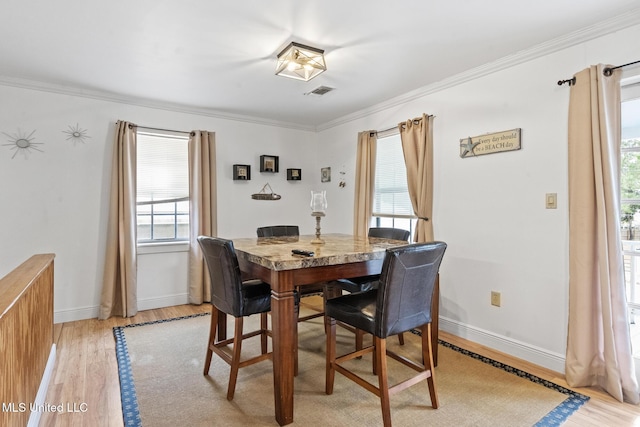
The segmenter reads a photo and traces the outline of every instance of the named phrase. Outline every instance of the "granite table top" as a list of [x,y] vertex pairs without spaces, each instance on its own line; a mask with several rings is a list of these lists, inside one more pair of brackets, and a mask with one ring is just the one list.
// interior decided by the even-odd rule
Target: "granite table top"
[[[288,236],[282,237],[241,238],[232,239],[238,258],[254,263],[274,271],[289,270],[383,259],[387,248],[405,245],[408,242],[389,239],[361,237],[343,234],[323,234],[320,238],[326,242],[321,245],[310,243],[315,239],[315,235]],[[293,249],[305,250],[314,252],[314,257],[308,257],[291,254]]]

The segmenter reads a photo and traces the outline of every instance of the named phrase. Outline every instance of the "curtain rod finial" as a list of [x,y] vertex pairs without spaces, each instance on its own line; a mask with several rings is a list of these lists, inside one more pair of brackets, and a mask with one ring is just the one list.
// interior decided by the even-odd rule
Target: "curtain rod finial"
[[564,83],[568,83],[569,85],[570,86],[575,85],[576,81],[576,77],[575,76],[570,79],[564,80],[560,80],[557,82],[558,86],[562,86]]

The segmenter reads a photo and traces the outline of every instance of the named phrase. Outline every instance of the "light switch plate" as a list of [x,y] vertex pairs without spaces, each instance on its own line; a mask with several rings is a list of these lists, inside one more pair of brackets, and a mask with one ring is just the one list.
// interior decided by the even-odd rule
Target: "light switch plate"
[[491,291],[491,305],[498,307],[502,306],[501,305],[501,293],[496,291]]
[[546,193],[546,199],[545,197],[546,203],[546,209],[556,209],[557,207],[557,193]]

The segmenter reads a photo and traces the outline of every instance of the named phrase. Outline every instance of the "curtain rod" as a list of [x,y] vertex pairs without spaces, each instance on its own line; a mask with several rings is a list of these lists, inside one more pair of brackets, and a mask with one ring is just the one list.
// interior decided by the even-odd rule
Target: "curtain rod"
[[603,70],[603,74],[606,76],[611,76],[612,73],[615,69],[624,68],[624,67],[640,63],[640,60],[633,62],[610,68],[608,67]]
[[[379,133],[382,133],[387,132],[398,128],[396,126],[381,130],[370,131],[370,136],[373,136]],[[415,124],[419,123],[419,119],[414,119],[414,124]]]
[[[640,60],[621,65],[613,67],[606,67],[603,71],[603,75],[609,77],[607,76],[611,76],[613,71],[617,69],[626,67],[632,65],[639,64]],[[571,86],[576,84],[576,78],[575,76],[570,79],[562,80],[560,80],[556,83],[560,86],[566,83],[568,83],[570,87]]]
[[[390,131],[395,129],[399,126],[395,126],[386,129],[380,130],[371,131],[370,134],[370,136],[372,136],[379,133],[382,133]],[[413,119],[413,123],[416,124],[420,123],[420,122],[422,119],[422,117],[417,118]],[[434,117],[436,116],[429,115],[426,117]],[[405,126],[404,122],[403,124],[402,122],[402,126]]]
[[131,128],[135,126],[140,129],[151,130],[168,132],[172,132],[176,133],[185,134],[192,136],[196,134],[192,131],[190,132],[175,130],[158,128],[142,126],[131,124],[129,124],[129,128]]

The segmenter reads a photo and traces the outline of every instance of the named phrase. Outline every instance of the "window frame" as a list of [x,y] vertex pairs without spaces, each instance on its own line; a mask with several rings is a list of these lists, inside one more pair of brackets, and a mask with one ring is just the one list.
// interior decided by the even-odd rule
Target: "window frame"
[[[635,317],[640,311],[640,302],[636,302],[634,282],[638,281],[636,277],[640,268],[638,264],[640,261],[640,240],[632,240],[622,237],[622,248],[624,263],[627,300],[627,306],[631,322],[633,325]],[[620,101],[621,103],[640,99],[640,74],[621,81]],[[619,202],[621,212],[624,205],[640,204],[640,197],[636,198],[622,198],[622,188]],[[621,147],[620,148],[621,159],[625,153],[640,153],[640,146],[636,147]],[[625,231],[620,223],[620,232],[622,236]],[[638,350],[634,350],[634,358],[638,358]],[[620,178],[622,181],[622,174],[623,170],[620,170]],[[633,221],[628,225],[633,228]]]
[[[375,211],[375,202],[377,191],[374,183],[374,197],[372,209],[373,210],[370,222],[370,227],[388,227],[399,228],[407,230],[410,232],[410,241],[413,241],[414,234],[416,227],[418,217],[414,214],[393,214]],[[400,144],[400,149],[402,149],[400,136],[398,128],[394,128],[387,131],[378,133],[377,141],[376,144],[378,149],[380,146],[380,142],[386,138],[397,137]],[[374,181],[375,183],[378,171],[378,159],[379,151],[377,148],[376,153],[376,163]],[[404,224],[397,224],[398,221],[405,222],[408,220],[408,227]],[[405,179],[405,188],[408,196],[408,184]],[[404,163],[404,159],[402,156],[402,164],[406,172],[406,166]],[[408,201],[412,212],[413,210],[410,200]]]
[[[141,239],[137,231],[136,240],[139,253],[180,252],[188,250],[190,242],[190,232],[187,231],[187,237],[179,237],[177,228],[181,224],[185,224],[179,222],[178,217],[187,217],[186,225],[189,231],[190,225],[190,215],[188,203],[190,198],[189,196],[171,199],[167,199],[156,202],[150,201],[141,201],[136,200],[136,229],[139,230],[140,225],[139,220],[141,216],[147,216],[151,218],[149,223],[151,239]],[[138,129],[136,135],[138,143],[141,137],[167,138],[173,140],[179,140],[186,143],[187,157],[188,163],[188,143],[189,137],[181,132],[158,130],[151,131],[142,129]],[[155,217],[173,216],[173,238],[153,238],[153,227]],[[173,203],[174,207],[172,213],[153,213],[153,206],[170,204]],[[138,206],[151,205],[151,213],[140,213]],[[178,203],[187,202],[187,208],[186,212],[178,213]],[[136,176],[138,176],[138,147],[136,147]]]
[[[626,82],[621,82],[621,104],[633,100],[640,99],[640,74],[636,77]],[[640,192],[637,198],[622,198],[622,194],[620,194],[620,206],[635,204],[640,204]],[[640,146],[634,147],[620,147],[621,156],[627,153],[640,153]],[[623,174],[621,170],[619,174]]]

